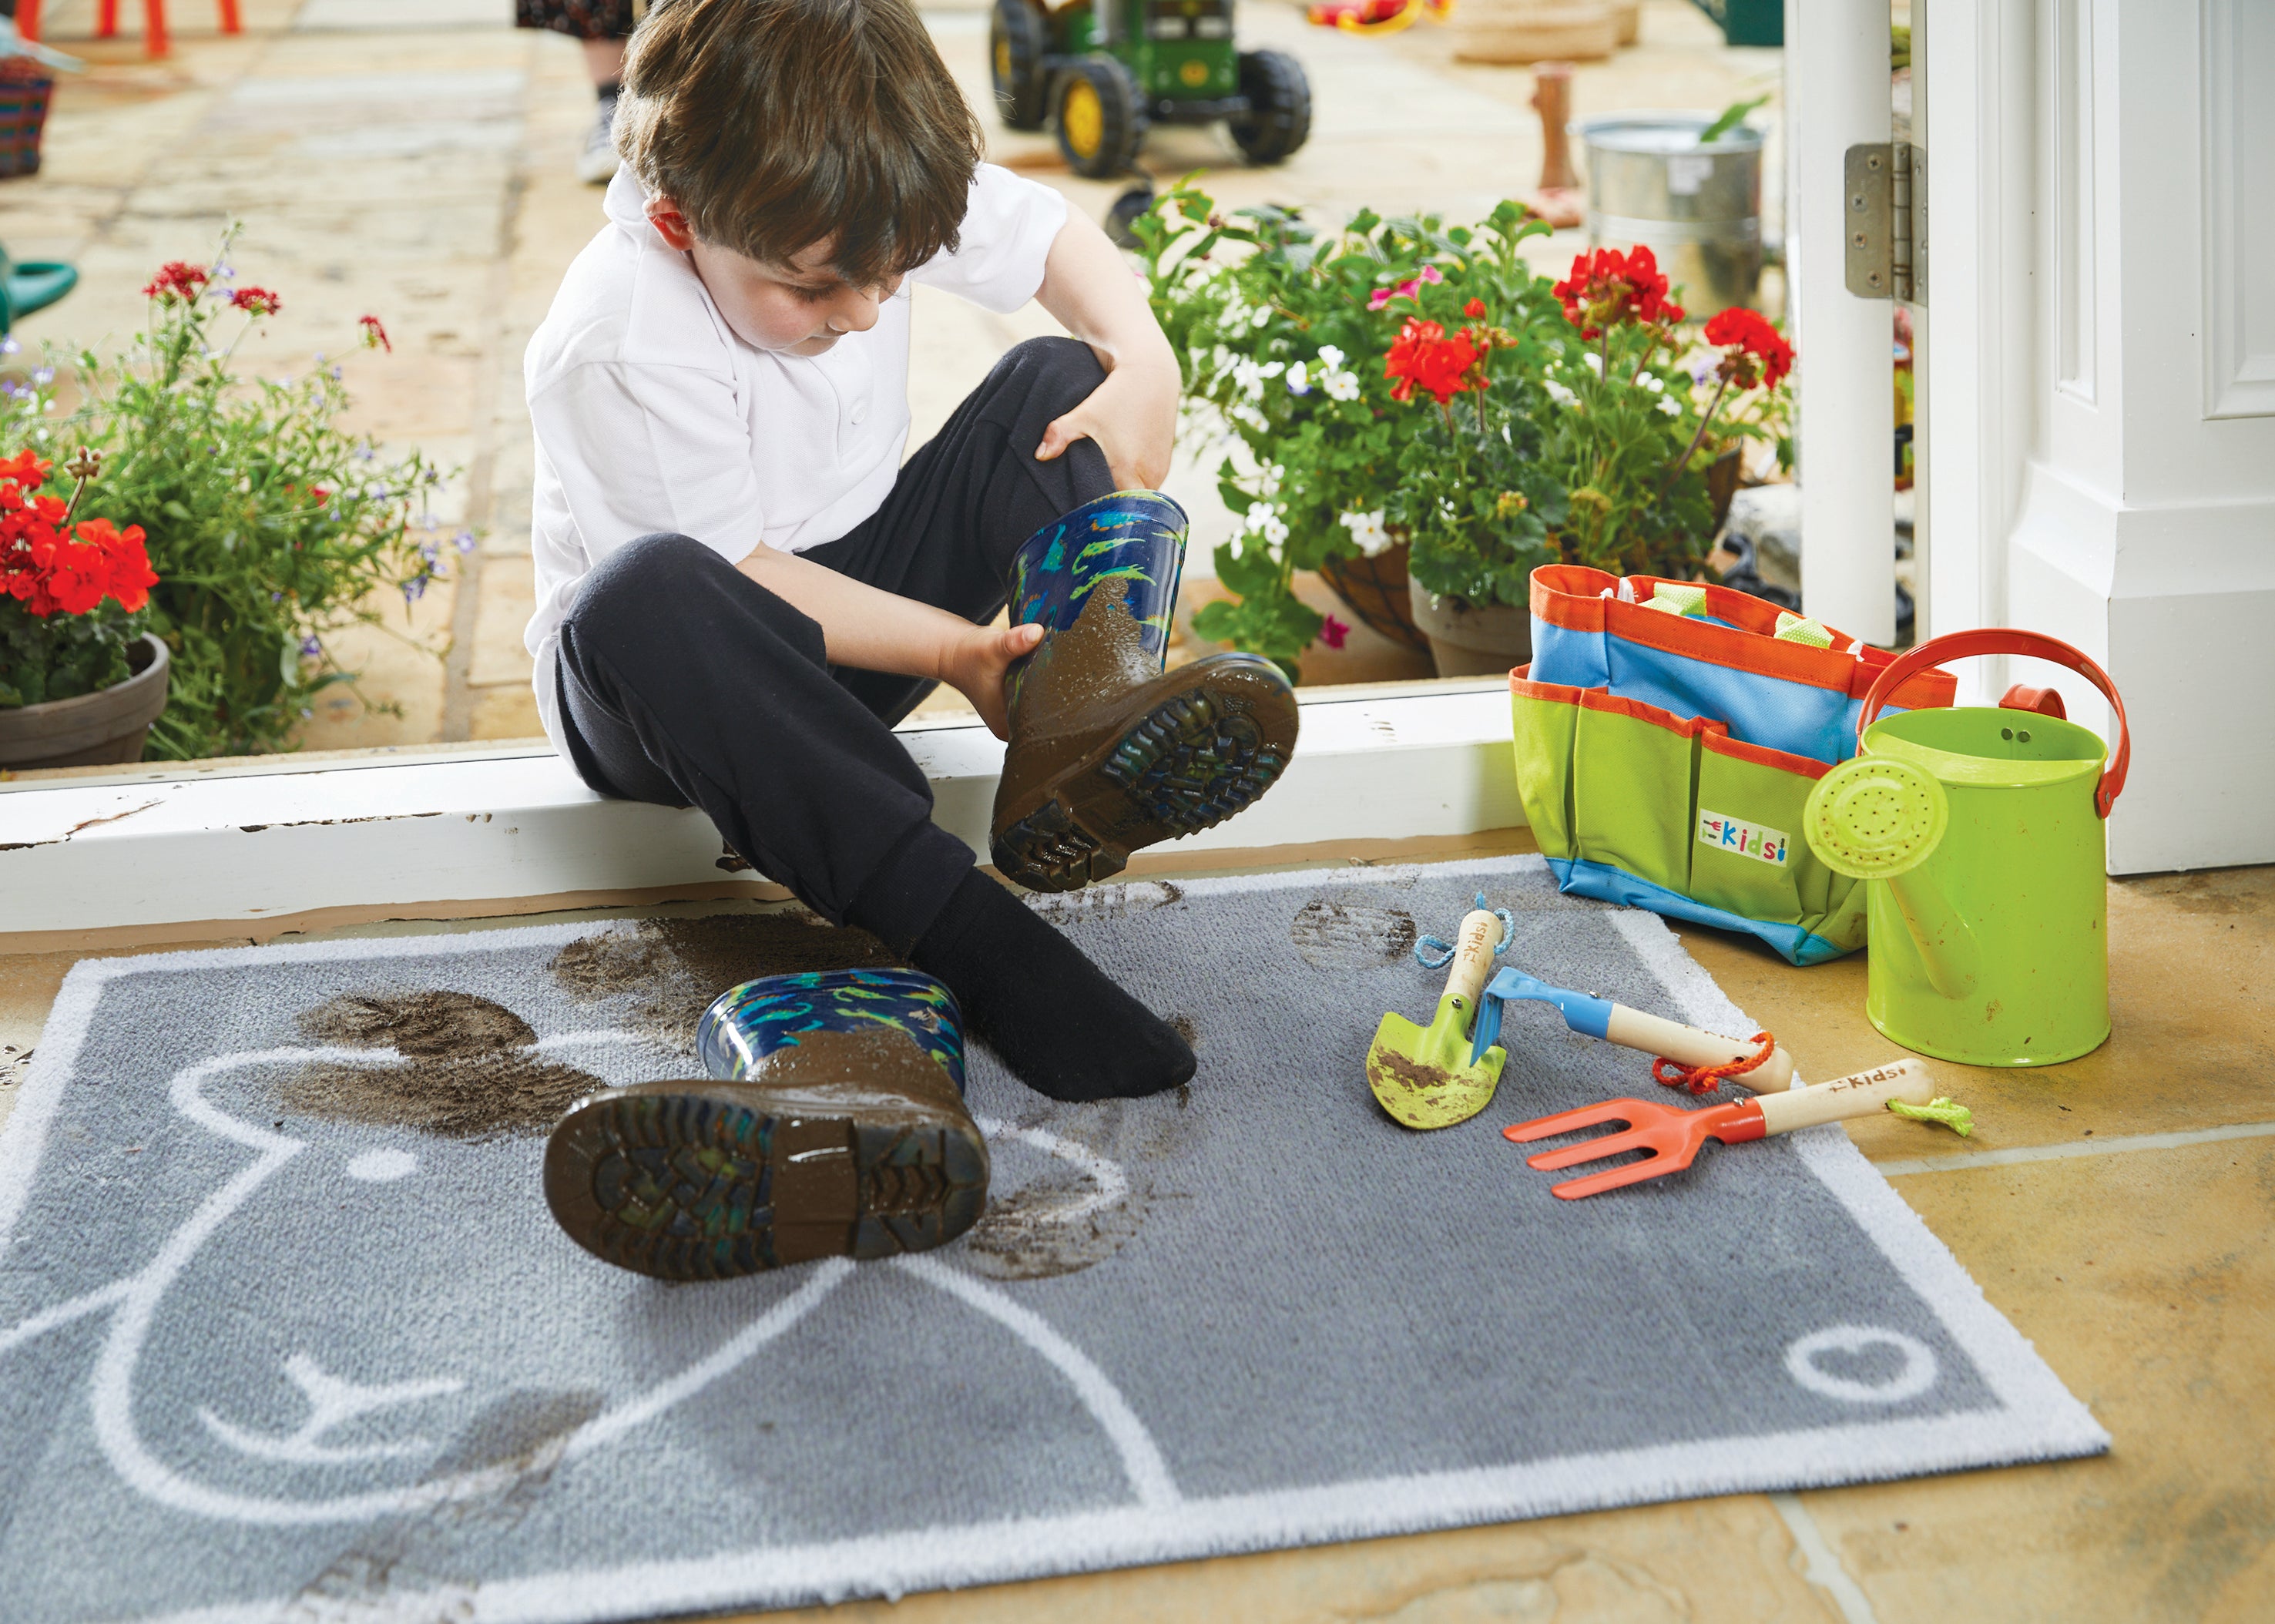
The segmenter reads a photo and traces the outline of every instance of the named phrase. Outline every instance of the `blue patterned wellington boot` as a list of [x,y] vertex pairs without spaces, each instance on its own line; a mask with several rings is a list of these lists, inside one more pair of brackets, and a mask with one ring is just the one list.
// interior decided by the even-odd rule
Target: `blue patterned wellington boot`
[[1032,890],[1069,891],[1119,872],[1134,850],[1207,828],[1244,809],[1269,788],[1287,765],[1297,737],[1297,708],[1289,681],[1274,664],[1251,653],[1219,653],[1169,671],[1163,668],[1188,527],[1183,510],[1157,491],[1123,491],[1087,503],[1038,532],[1016,555],[1010,603],[1013,624],[1041,623],[1047,636],[1009,676],[1010,742],[991,822],[991,852],[999,872]]
[[571,1237],[605,1262],[676,1281],[729,1277],[834,1255],[869,1259],[935,1248],[968,1230],[984,1210],[989,1172],[988,1150],[963,1103],[963,1027],[954,997],[933,978],[909,970],[844,970],[763,978],[728,990],[703,1015],[697,1046],[710,1079],[659,1082],[610,1091],[580,1103],[553,1132],[544,1162],[545,1195],[557,1221]]

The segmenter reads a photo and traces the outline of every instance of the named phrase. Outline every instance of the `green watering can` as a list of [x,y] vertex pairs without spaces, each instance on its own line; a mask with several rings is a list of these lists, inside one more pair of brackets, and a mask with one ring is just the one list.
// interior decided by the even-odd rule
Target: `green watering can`
[[[1938,1058],[1984,1066],[2050,1066],[2091,1052],[2108,1037],[2105,819],[2124,784],[2130,756],[2123,704],[2106,674],[2081,651],[2040,634],[1994,629],[1954,633],[1916,647],[1883,669],[1861,705],[1858,754],[1820,778],[1803,812],[1806,843],[1834,872],[1870,881],[1868,1016],[1882,1033],[1905,1047]],[[1875,719],[1887,699],[1907,679],[1942,661],[1999,653],[2024,653],[2061,664],[2090,679],[2109,699],[2118,723],[2118,748],[2105,774],[2105,746],[2093,732],[2068,721],[2056,691],[2013,687],[1996,707],[1920,709]]]

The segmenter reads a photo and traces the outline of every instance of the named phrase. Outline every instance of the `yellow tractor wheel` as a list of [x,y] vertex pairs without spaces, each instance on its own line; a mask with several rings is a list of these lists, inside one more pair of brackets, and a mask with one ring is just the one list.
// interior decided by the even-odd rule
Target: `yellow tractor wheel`
[[1065,68],[1060,81],[1055,110],[1059,147],[1070,167],[1077,173],[1093,178],[1111,178],[1130,171],[1147,124],[1134,78],[1120,62],[1100,55],[1082,58]]

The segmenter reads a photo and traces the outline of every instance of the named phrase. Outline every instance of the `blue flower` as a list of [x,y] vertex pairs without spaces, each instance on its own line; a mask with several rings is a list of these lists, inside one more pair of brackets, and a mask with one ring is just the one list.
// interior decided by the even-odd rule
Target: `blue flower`
[[471,530],[463,530],[453,536],[453,542],[457,551],[462,554],[471,553],[477,546],[477,539]]
[[422,574],[403,583],[402,589],[407,603],[414,601],[423,596],[429,578]]
[[35,384],[43,386],[52,382],[57,374],[52,366],[43,366],[35,369],[31,375]]
[[313,636],[304,639],[300,646],[300,653],[305,658],[315,658],[320,656],[322,651],[320,641]]
[[21,350],[20,342],[12,336],[0,337],[0,354],[16,354]]

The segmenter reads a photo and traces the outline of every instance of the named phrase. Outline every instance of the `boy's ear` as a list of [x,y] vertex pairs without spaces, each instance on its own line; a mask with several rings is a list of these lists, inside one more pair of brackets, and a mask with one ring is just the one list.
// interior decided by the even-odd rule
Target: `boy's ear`
[[649,222],[672,249],[680,252],[692,252],[696,238],[679,207],[669,198],[658,195],[646,200],[645,212]]

